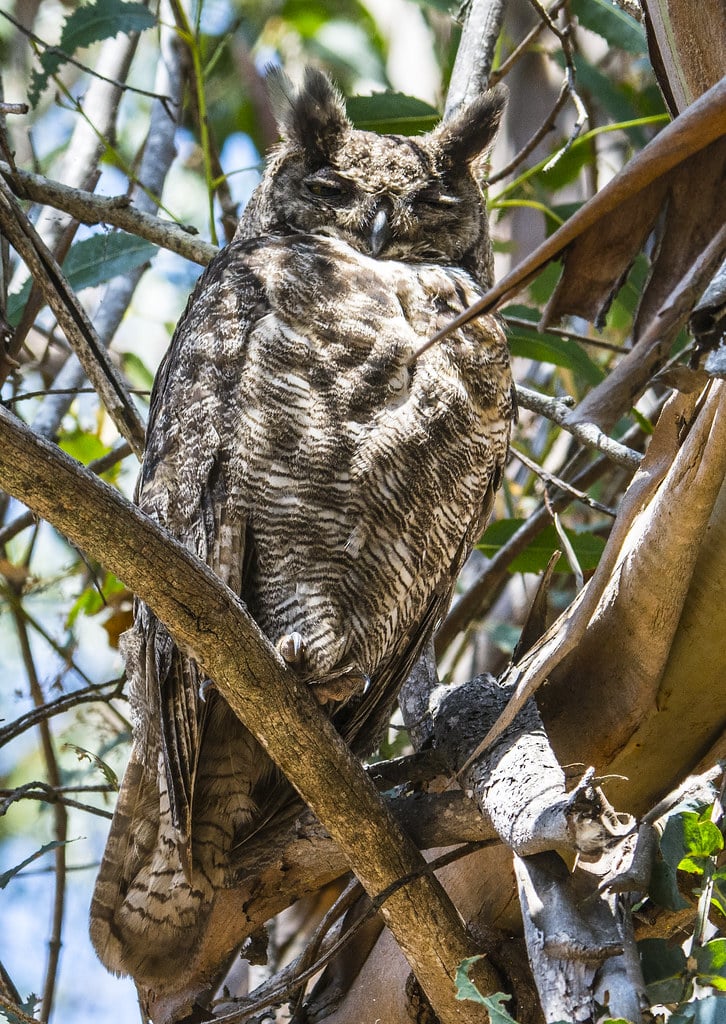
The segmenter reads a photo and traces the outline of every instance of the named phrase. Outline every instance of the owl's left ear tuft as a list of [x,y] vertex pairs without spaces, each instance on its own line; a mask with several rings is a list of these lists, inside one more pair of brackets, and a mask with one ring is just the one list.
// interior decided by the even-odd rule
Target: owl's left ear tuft
[[476,160],[490,145],[496,136],[508,96],[508,89],[503,85],[499,84],[457,111],[447,120],[441,123],[434,131],[438,143],[453,165],[469,164]]
[[311,158],[325,160],[338,146],[341,136],[351,128],[342,96],[324,73],[316,68],[307,67],[302,87],[296,89],[284,72],[275,69],[267,76],[269,92],[282,137],[301,146]]

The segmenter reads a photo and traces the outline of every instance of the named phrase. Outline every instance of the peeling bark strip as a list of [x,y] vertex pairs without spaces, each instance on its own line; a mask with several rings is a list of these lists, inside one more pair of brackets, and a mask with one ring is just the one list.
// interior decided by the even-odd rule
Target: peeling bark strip
[[[268,751],[328,829],[372,899],[407,875],[422,871],[425,862],[386,807],[360,765],[317,706],[311,694],[287,671],[240,601],[205,566],[119,494],[62,453],[57,447],[40,439],[5,409],[0,408],[0,484],[122,579],[153,608],[180,644],[193,653],[229,704]],[[392,893],[381,911],[442,1023],[481,1021],[481,1011],[473,1004],[454,1000],[454,980],[458,963],[477,952],[448,896],[435,878],[423,873]],[[496,972],[489,966],[482,984],[491,994],[501,986]],[[167,994],[159,1020],[170,1019],[174,994]]]

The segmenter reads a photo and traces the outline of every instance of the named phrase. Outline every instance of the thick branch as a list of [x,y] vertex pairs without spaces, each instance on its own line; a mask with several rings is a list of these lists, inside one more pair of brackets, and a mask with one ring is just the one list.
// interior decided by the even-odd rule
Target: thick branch
[[[284,666],[241,603],[210,570],[125,499],[50,444],[38,438],[7,411],[0,409],[0,481],[6,490],[31,507],[126,582],[169,627],[177,642],[192,652],[238,716],[245,722],[328,829],[370,895],[374,898],[403,878],[422,870],[423,859],[384,806],[372,783],[308,692]],[[480,1019],[472,1007],[454,1000],[454,976],[461,959],[476,953],[451,902],[436,879],[424,874],[392,892],[381,911],[442,1022]],[[499,982],[493,969],[484,983],[494,992]]]

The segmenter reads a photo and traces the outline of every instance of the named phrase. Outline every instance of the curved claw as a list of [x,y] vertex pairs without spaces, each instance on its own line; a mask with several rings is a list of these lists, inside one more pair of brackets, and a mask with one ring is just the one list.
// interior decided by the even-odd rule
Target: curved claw
[[206,702],[208,693],[215,688],[214,682],[210,679],[206,677],[199,686],[198,693],[199,698],[202,702]]
[[300,665],[302,661],[305,651],[305,643],[301,634],[295,631],[289,634],[285,634],[277,641],[276,648],[285,662],[289,665]]

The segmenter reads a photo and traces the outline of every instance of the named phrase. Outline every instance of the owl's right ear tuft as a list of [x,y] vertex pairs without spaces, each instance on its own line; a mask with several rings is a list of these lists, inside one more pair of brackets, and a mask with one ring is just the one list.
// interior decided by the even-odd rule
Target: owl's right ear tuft
[[278,68],[268,73],[267,80],[271,100],[281,135],[284,140],[294,142],[301,146],[311,158],[325,161],[338,146],[342,135],[352,127],[347,117],[343,97],[324,73],[316,68],[307,67],[302,85],[297,90],[286,74]]
[[508,97],[508,91],[504,85],[500,84],[484,93],[467,105],[455,111],[450,118],[440,124],[434,131],[440,146],[452,163],[468,164],[476,160],[491,144],[495,138]]

